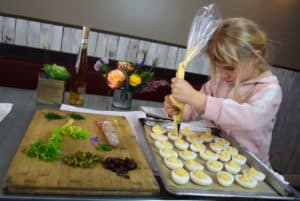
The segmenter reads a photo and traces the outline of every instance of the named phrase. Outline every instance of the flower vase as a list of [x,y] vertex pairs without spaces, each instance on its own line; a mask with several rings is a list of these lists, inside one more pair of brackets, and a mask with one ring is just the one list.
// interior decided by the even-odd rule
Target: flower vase
[[131,108],[132,99],[133,95],[132,91],[128,91],[124,89],[115,89],[113,92],[112,109],[113,110],[130,110]]

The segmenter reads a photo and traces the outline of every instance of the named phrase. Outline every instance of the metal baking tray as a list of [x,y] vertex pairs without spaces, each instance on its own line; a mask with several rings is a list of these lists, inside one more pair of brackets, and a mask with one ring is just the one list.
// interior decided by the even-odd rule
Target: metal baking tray
[[145,130],[147,142],[149,146],[155,160],[158,170],[160,176],[163,184],[166,190],[170,193],[176,195],[181,195],[211,197],[219,197],[242,198],[247,198],[279,200],[293,200],[300,197],[300,193],[290,185],[285,183],[278,178],[272,170],[263,163],[254,155],[241,146],[232,138],[228,136],[226,139],[230,141],[231,145],[237,148],[239,152],[247,157],[247,164],[244,166],[251,166],[262,172],[266,175],[266,179],[262,182],[259,182],[257,186],[253,189],[247,189],[240,186],[234,182],[233,186],[227,187],[223,187],[218,184],[213,173],[206,172],[213,178],[213,184],[208,187],[196,185],[191,182],[187,184],[183,185],[178,185],[173,182],[170,177],[170,170],[163,164],[163,160],[159,154],[157,149],[154,145],[153,139],[149,135],[151,127],[146,123],[150,121],[163,124],[167,121],[162,120],[152,119],[143,119],[142,122]]

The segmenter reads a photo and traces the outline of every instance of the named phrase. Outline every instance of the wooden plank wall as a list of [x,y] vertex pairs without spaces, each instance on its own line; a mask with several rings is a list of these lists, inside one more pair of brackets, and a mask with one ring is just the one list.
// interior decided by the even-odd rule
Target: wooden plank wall
[[[273,167],[283,173],[292,174],[300,174],[300,162],[296,159],[300,158],[300,151],[298,144],[300,141],[299,129],[300,115],[300,105],[297,104],[300,97],[300,76],[299,72],[290,71],[290,70],[273,67],[272,70],[279,78],[283,91],[283,101],[279,111],[277,121],[274,129],[271,150],[271,160]],[[5,16],[0,16],[0,42],[22,46],[26,46],[75,54],[77,53],[81,39],[81,29],[65,26]],[[179,62],[183,59],[186,49],[175,46],[168,45],[110,34],[91,31],[89,41],[88,55],[94,57],[102,57],[107,56],[112,59],[121,60],[127,60],[133,62],[139,62],[142,60],[144,51],[149,51],[146,60],[146,65],[151,65],[154,59],[158,57],[158,66],[163,68],[175,70]],[[209,60],[205,55],[196,59],[187,66],[187,72],[205,75],[209,75]]]

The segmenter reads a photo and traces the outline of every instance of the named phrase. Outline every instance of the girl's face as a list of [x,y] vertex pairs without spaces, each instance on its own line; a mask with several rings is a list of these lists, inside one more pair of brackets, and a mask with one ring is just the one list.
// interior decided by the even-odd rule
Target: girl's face
[[[231,64],[219,63],[215,63],[217,71],[219,71],[220,75],[222,80],[227,82],[229,84],[234,84],[238,77],[239,75],[240,81],[241,82],[243,82],[255,77],[255,71],[253,67],[252,69],[253,63],[252,61],[246,61],[248,62],[243,62],[239,64]],[[238,69],[240,69],[240,73],[239,71]]]

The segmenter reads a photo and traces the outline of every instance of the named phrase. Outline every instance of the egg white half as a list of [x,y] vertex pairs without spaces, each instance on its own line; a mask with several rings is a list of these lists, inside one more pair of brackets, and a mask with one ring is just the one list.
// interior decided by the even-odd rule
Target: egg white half
[[165,148],[169,148],[172,149],[173,147],[173,146],[170,142],[166,140],[167,141],[160,141],[156,140],[155,143],[155,147],[157,147],[159,149]]
[[[219,162],[220,161],[211,160],[207,162],[206,165],[208,170],[212,172],[216,172],[214,173],[221,171],[223,167],[223,163]],[[215,167],[214,165],[215,163]]]
[[184,136],[188,136],[194,134],[194,132],[190,129],[188,127],[184,127],[180,130],[180,134],[181,132]]
[[[172,169],[171,176],[172,179],[176,184],[183,185],[189,182],[190,177],[188,173],[185,169],[181,168],[177,168],[173,170]],[[176,171],[178,171],[178,169],[179,169],[184,172],[184,175],[182,176],[177,174]]]
[[203,170],[204,168],[201,164],[194,160],[187,160],[184,162],[184,166],[187,170],[192,171],[199,170]]
[[[265,179],[266,175],[263,173],[253,168],[251,168],[251,169],[247,169],[243,170],[243,173],[247,175],[248,175],[254,179],[258,181],[263,181]],[[254,171],[252,170],[253,169],[254,169]]]
[[185,141],[181,139],[177,140],[174,142],[176,148],[181,149],[179,150],[184,150],[188,148],[189,146],[189,144]]
[[[183,167],[183,162],[178,158],[174,156],[170,157],[168,157],[164,158],[164,162],[168,168],[172,169],[181,168]],[[172,161],[169,159],[176,159],[176,161]]]
[[[233,161],[232,161],[225,163],[225,169],[229,172],[233,174],[236,174],[240,172],[241,168],[241,166]],[[237,166],[232,166],[231,164],[235,164]]]
[[[210,176],[206,174],[201,170],[198,170],[190,172],[190,177],[193,182],[199,185],[203,185],[206,186],[212,184],[212,180]],[[200,171],[203,173],[203,178],[201,178],[197,177],[197,172]]]
[[[251,177],[250,177],[246,175],[236,175],[235,178],[236,182],[240,185],[246,188],[252,188],[256,187],[257,183],[257,181]],[[246,182],[247,181],[242,180],[242,177],[247,177],[247,180],[250,180]]]
[[150,134],[153,139],[156,140],[160,141],[164,141],[168,139],[168,137],[160,133],[155,133],[151,132],[151,134]]
[[[217,173],[217,179],[218,183],[222,185],[223,186],[227,187],[232,185],[234,181],[234,179],[233,175],[229,173],[224,171],[221,171]],[[223,178],[225,177],[226,179]]]
[[171,149],[165,148],[162,149],[161,150],[160,148],[159,153],[163,158],[168,157],[174,156],[178,157],[178,153],[175,151]]
[[240,165],[244,165],[246,163],[247,159],[244,155],[238,154],[232,157],[233,162],[234,161]]
[[181,135],[179,134],[177,135],[176,133],[172,132],[168,132],[168,134],[167,134],[169,139],[174,141],[180,139],[181,139]]
[[200,143],[193,143],[191,144],[190,145],[190,149],[195,152],[200,152],[205,151],[206,148],[204,144]]
[[161,133],[162,134],[166,132],[166,129],[162,126],[160,124],[156,124],[152,127],[151,131],[152,129],[152,132],[157,133]]
[[197,154],[195,152],[187,150],[182,150],[184,151],[180,151],[179,154],[180,158],[182,158],[184,160],[192,160],[196,158],[197,156]]
[[[215,153],[209,150],[205,150],[205,151],[200,152],[200,157],[205,160],[207,161],[212,160],[217,160],[218,158],[218,154]],[[208,154],[209,153],[211,154]]]

